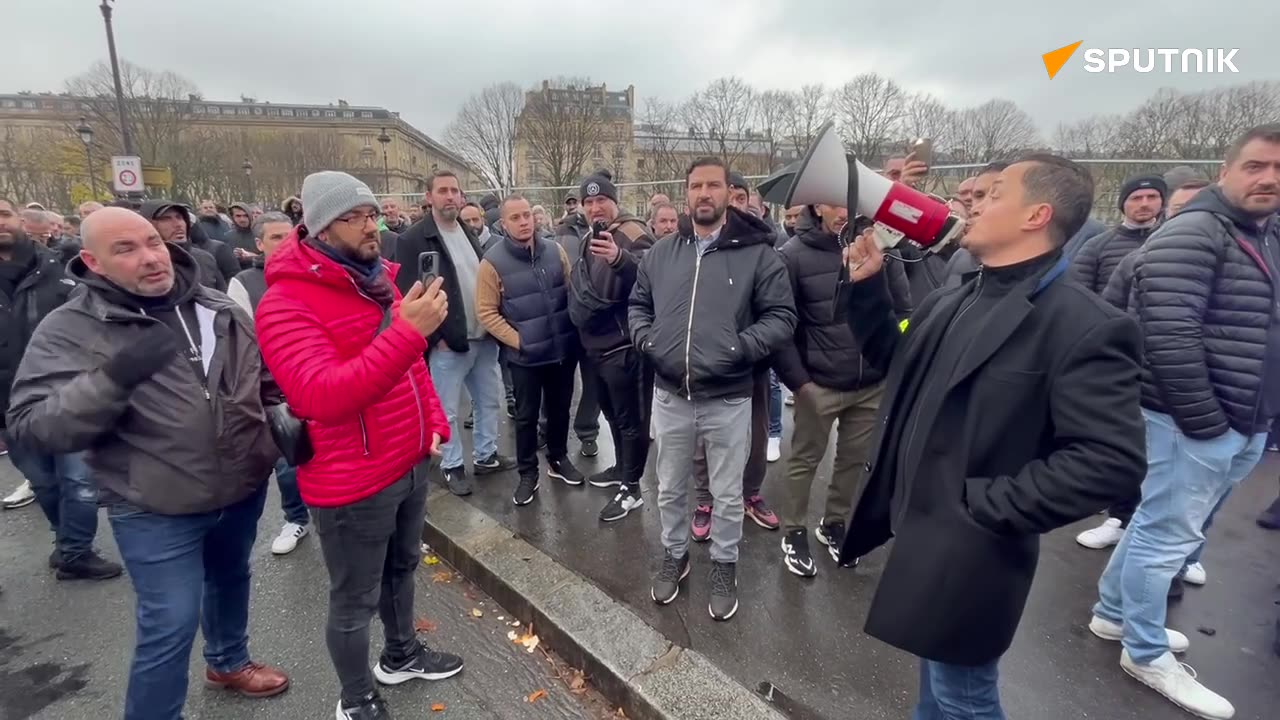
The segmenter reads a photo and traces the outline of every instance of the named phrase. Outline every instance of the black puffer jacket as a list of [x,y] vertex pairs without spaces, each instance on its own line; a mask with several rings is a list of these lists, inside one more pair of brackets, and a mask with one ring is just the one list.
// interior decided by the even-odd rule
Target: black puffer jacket
[[[1212,439],[1232,429],[1247,435],[1266,430],[1270,413],[1280,412],[1280,398],[1275,397],[1279,358],[1280,325],[1276,325],[1277,306],[1275,253],[1280,252],[1275,217],[1263,228],[1227,202],[1217,186],[1203,191],[1157,231],[1135,257],[1131,309],[1143,330],[1145,362],[1141,403],[1145,408],[1172,416],[1181,432],[1194,439]],[[1264,371],[1271,372],[1264,394]]]
[[[779,251],[789,273],[798,320],[793,343],[785,344],[774,357],[774,368],[782,382],[795,392],[810,381],[828,389],[847,391],[865,388],[881,381],[884,377],[880,371],[863,360],[860,347],[848,323],[847,312],[852,285],[842,279],[846,277],[838,238],[820,228],[811,228],[787,242]],[[885,263],[886,285],[894,313],[899,321],[907,319],[912,311],[912,299],[903,262],[894,261]]]
[[628,319],[632,342],[654,366],[656,386],[689,398],[745,397],[751,394],[755,366],[792,340],[797,319],[786,269],[772,245],[772,232],[762,220],[729,207],[719,237],[700,256],[691,223],[683,217],[678,232],[657,242],[641,261],[630,300]]
[[1069,278],[1095,293],[1101,295],[1123,258],[1141,246],[1152,234],[1154,228],[1130,228],[1122,225],[1103,232],[1087,240],[1071,261]]
[[[75,287],[75,281],[64,274],[64,264],[52,251],[20,234],[12,249],[12,258],[1,272],[12,284],[0,279],[0,414],[7,410],[12,384],[27,345],[35,330],[43,318],[65,302]],[[5,427],[4,417],[0,417],[0,430]]]

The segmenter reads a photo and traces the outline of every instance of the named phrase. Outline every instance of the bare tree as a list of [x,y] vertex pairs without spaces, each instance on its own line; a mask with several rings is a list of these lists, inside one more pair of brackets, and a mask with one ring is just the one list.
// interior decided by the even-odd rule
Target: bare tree
[[516,83],[506,82],[489,86],[466,100],[454,120],[447,128],[444,136],[447,143],[466,160],[477,168],[487,181],[497,188],[505,190],[514,185],[517,119],[524,105],[525,93]]
[[792,114],[786,128],[790,141],[802,150],[806,148],[814,141],[821,126],[832,117],[831,98],[822,84],[808,84],[791,93]]
[[1178,129],[1180,113],[1186,111],[1186,103],[1176,91],[1166,88],[1158,91],[1135,110],[1127,115],[1119,131],[1119,138],[1122,152],[1126,155],[1137,158],[1170,158],[1175,154],[1174,137]]
[[683,176],[686,154],[683,150],[689,142],[686,129],[680,127],[679,113],[677,108],[657,98],[646,98],[636,124],[634,147],[638,181],[656,183],[645,190],[649,193],[658,192],[658,183]]
[[[198,88],[188,80],[170,71],[159,72],[121,60],[121,81],[129,125],[139,154],[147,164],[168,164],[166,154],[179,142],[180,134],[191,125],[191,99],[200,97]],[[99,143],[123,151],[122,135],[114,95],[114,84],[109,64],[99,61],[87,71],[67,81],[66,89],[70,94],[86,98],[90,115],[100,132]]]
[[1053,146],[1057,151],[1070,158],[1104,158],[1114,156],[1119,147],[1118,132],[1123,120],[1119,115],[1091,116],[1074,123],[1060,123],[1055,131]]
[[758,142],[753,126],[754,106],[756,102],[756,92],[738,77],[728,77],[715,80],[684,103],[680,109],[680,115],[695,146],[705,153],[718,156],[732,167],[749,149],[752,144]]
[[938,157],[949,152],[951,140],[950,134],[955,126],[954,117],[955,113],[930,94],[914,94],[907,98],[901,123],[901,129],[908,137],[904,139],[928,138],[933,141],[935,162]]
[[[614,124],[624,124],[630,129],[630,118],[616,115],[607,105],[602,90],[600,95],[579,92],[590,87],[590,80],[560,78],[538,91],[527,94],[524,108],[518,120],[518,136],[527,149],[530,161],[537,163],[544,172],[536,173],[541,181],[556,186],[572,185],[578,181],[589,161],[601,164],[605,163],[606,154],[603,146],[615,138]],[[559,95],[554,90],[565,88],[575,91]]]
[[768,90],[758,95],[756,107],[756,124],[762,135],[766,153],[766,171],[771,172],[779,166],[781,151],[784,146],[790,145],[786,128],[795,113],[793,98],[788,92],[776,90]]
[[867,162],[878,162],[883,155],[885,144],[896,137],[899,131],[899,124],[905,113],[906,95],[896,83],[875,73],[866,73],[857,76],[840,88],[835,94],[834,105],[843,137],[852,153]]
[[975,108],[966,109],[959,114],[956,129],[968,161],[989,161],[1009,156],[1019,151],[1031,149],[1039,142],[1036,126],[1028,114],[1011,101],[995,98]]

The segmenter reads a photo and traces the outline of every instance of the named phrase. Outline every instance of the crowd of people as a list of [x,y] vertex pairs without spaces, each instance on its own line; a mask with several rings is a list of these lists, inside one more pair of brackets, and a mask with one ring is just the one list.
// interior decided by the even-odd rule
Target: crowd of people
[[[918,719],[1001,718],[997,665],[1014,638],[1035,572],[1040,535],[1107,510],[1107,520],[1076,538],[1084,548],[1114,548],[1087,629],[1121,645],[1120,668],[1193,715],[1230,719],[1235,710],[1175,658],[1192,640],[1165,624],[1168,599],[1205,580],[1204,535],[1228,494],[1259,462],[1280,403],[1280,125],[1242,133],[1213,183],[1184,169],[1126,180],[1118,197],[1123,222],[1108,230],[1089,218],[1095,191],[1088,171],[1045,153],[988,165],[959,184],[947,204],[966,224],[961,241],[941,248],[885,240],[884,230],[852,208],[818,205],[771,210],[742,176],[712,156],[691,163],[681,204],[655,194],[643,219],[626,211],[607,169],[587,174],[557,217],[520,195],[468,197],[451,171],[433,172],[422,202],[403,208],[342,171],[315,172],[277,209],[211,200],[84,203],[74,218],[0,198],[0,399],[6,452],[27,481],[3,502],[5,508],[38,502],[55,534],[49,564],[59,579],[109,580],[127,571],[137,598],[137,638],[125,697],[125,720],[180,718],[196,626],[205,634],[206,684],[260,698],[285,692],[289,676],[248,653],[249,557],[273,474],[285,516],[271,552],[285,556],[315,529],[331,582],[325,641],[339,682],[338,720],[391,718],[377,686],[453,677],[464,660],[424,645],[414,631],[414,583],[429,480],[468,496],[477,477],[513,473],[512,503],[535,503],[545,478],[611,491],[598,519],[619,522],[641,506],[651,453],[663,556],[656,559],[651,598],[661,606],[675,601],[690,572],[691,543],[709,543],[709,616],[727,622],[738,612],[738,548],[746,519],[779,533],[782,564],[802,579],[818,575],[809,529],[839,572],[894,538],[865,627],[869,634],[921,658]],[[595,457],[602,414],[611,432],[614,463],[588,477],[575,466],[568,439],[572,425],[581,457]],[[794,405],[793,434],[773,509],[761,494],[768,464],[782,461],[783,405]],[[929,169],[910,155],[887,163],[885,177],[913,186]],[[834,444],[834,465],[819,515],[806,512],[819,466]],[[105,506],[122,565],[94,550],[99,504]],[[377,612],[385,629],[381,658],[369,668],[370,620]],[[515,458],[498,452],[503,408],[514,424]],[[1257,522],[1280,529],[1280,499]]]

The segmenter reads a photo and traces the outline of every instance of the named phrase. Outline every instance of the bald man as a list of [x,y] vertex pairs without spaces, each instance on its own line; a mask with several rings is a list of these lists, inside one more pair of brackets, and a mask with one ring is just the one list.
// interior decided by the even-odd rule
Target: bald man
[[963,204],[967,213],[972,208],[973,194],[973,189],[976,182],[976,177],[970,177],[963,180],[957,187],[956,196]]
[[205,685],[256,698],[280,694],[290,683],[282,671],[253,662],[248,654],[249,560],[264,502],[267,479],[279,454],[263,417],[284,399],[265,370],[249,316],[227,296],[198,283],[196,262],[181,246],[165,243],[150,221],[124,208],[103,208],[82,223],[83,251],[66,269],[84,288],[47,316],[36,329],[16,374],[6,421],[14,441],[49,454],[75,453],[93,447],[88,463],[136,594],[136,642],[125,701],[124,720],[179,720],[186,696],[190,655],[197,625],[204,629]]

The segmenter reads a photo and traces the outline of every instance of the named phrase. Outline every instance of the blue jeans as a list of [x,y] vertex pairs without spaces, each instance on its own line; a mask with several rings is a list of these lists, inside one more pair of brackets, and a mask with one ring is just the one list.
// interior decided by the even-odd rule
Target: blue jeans
[[282,457],[276,461],[275,473],[281,500],[281,506],[286,522],[304,526],[309,524],[310,517],[307,507],[301,497],[297,484],[297,468],[291,465]]
[[1232,430],[1212,440],[1195,440],[1182,435],[1170,416],[1143,410],[1146,419],[1148,471],[1142,487],[1142,499],[1120,543],[1116,547],[1099,582],[1099,600],[1093,610],[1095,615],[1124,626],[1123,643],[1134,663],[1148,664],[1169,651],[1165,626],[1169,584],[1203,542],[1206,522],[1223,497],[1249,474],[1261,458],[1267,434],[1261,433],[1249,437]]
[[770,374],[769,418],[769,438],[781,438],[783,434],[782,414],[783,410],[782,388],[776,374],[771,369]]
[[247,633],[250,589],[250,555],[266,496],[266,485],[244,500],[218,511],[187,515],[158,515],[123,502],[110,507],[108,515],[118,546],[136,594],[136,642],[126,694],[124,720],[179,720],[187,693],[189,660],[197,624],[201,627],[205,641],[204,657],[209,667],[218,672],[234,672],[250,662]]
[[982,666],[962,666],[921,659],[920,672],[920,700],[912,715],[912,720],[1004,720],[1005,716],[1001,708],[998,690],[998,659]]
[[63,562],[71,562],[91,549],[98,527],[98,491],[92,483],[82,453],[62,455],[46,455],[10,442],[9,447],[11,461],[30,483],[37,500],[55,534],[55,545],[61,556]]
[[475,460],[482,460],[496,452],[497,448],[500,403],[503,397],[503,384],[498,361],[499,350],[496,341],[490,338],[471,340],[469,352],[458,353],[448,349],[432,348],[429,355],[429,364],[433,383],[449,422],[451,439],[441,447],[441,469],[451,469],[463,466],[462,424],[459,417],[459,407],[464,384],[471,398],[474,414],[473,437],[473,455]]

